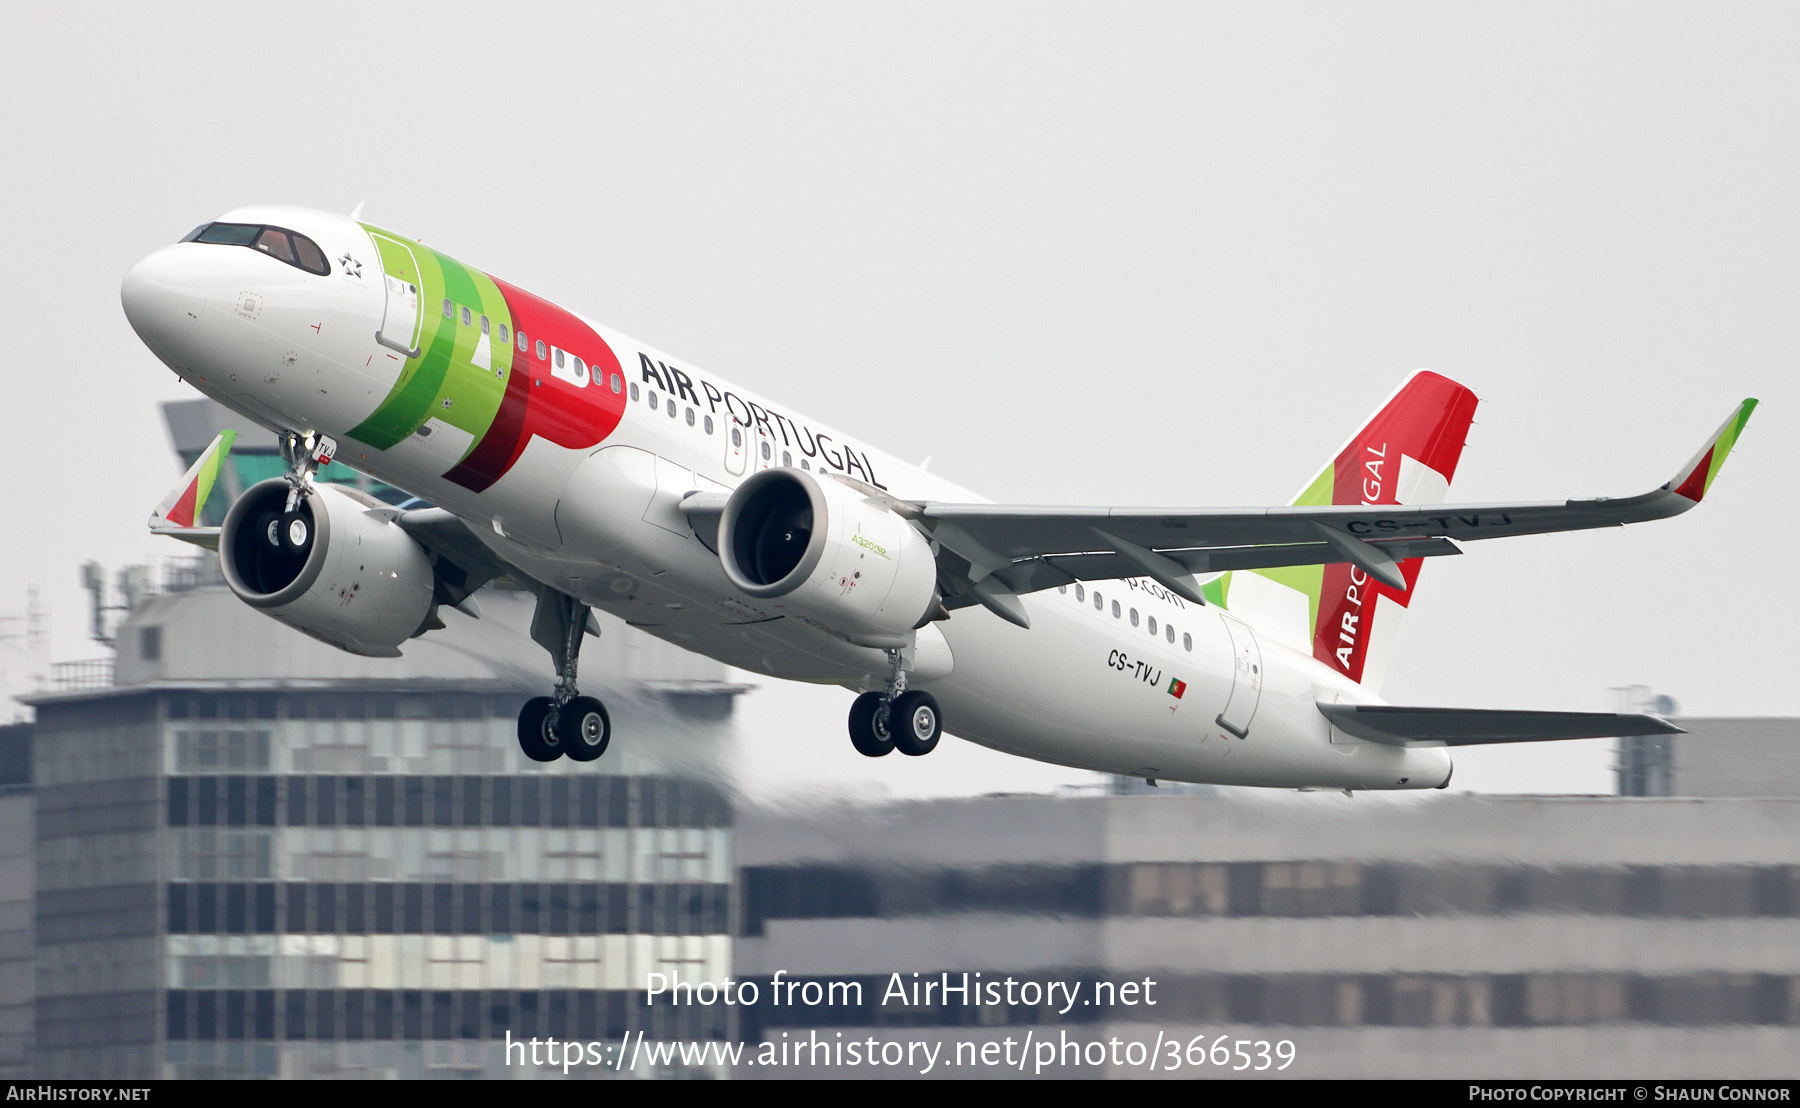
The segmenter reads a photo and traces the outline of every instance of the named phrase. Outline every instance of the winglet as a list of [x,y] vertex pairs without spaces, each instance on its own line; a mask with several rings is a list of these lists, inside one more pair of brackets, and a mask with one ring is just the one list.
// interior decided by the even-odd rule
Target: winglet
[[1758,404],[1758,399],[1746,398],[1691,461],[1676,476],[1667,487],[1682,496],[1696,503],[1702,500],[1737,440],[1748,419]]
[[148,521],[151,531],[189,539],[190,534],[214,529],[203,528],[199,523],[204,505],[217,479],[221,466],[228,455],[237,435],[236,430],[224,430],[217,436],[154,510]]

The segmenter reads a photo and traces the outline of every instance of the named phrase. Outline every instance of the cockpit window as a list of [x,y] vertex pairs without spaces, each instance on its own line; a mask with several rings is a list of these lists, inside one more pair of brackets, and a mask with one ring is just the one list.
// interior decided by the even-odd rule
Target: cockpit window
[[312,239],[286,229],[243,224],[211,223],[197,228],[181,241],[250,247],[292,265],[318,275],[329,275],[330,267],[322,251]]
[[316,274],[324,275],[329,273],[329,266],[320,248],[306,236],[296,234],[292,236],[295,253],[300,267]]
[[247,246],[255,242],[262,229],[258,226],[220,223],[214,223],[201,227],[191,236],[189,240],[204,243]]
[[292,265],[296,260],[292,248],[288,233],[274,228],[263,229],[255,242],[254,247]]

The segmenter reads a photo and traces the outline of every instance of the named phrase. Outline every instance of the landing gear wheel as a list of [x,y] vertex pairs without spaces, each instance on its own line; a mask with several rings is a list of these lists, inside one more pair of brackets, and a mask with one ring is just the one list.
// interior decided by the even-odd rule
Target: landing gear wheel
[[521,749],[528,758],[540,762],[551,762],[563,756],[565,745],[548,725],[550,712],[553,703],[550,697],[535,697],[528,700],[521,709],[518,721],[518,738]]
[[895,740],[888,727],[888,712],[879,693],[870,692],[858,696],[852,706],[849,716],[849,734],[854,747],[860,753],[869,757],[883,757],[895,748]]
[[559,714],[558,727],[561,747],[572,760],[580,762],[595,761],[603,755],[610,741],[610,718],[602,702],[594,697],[578,696],[563,706]]
[[903,754],[910,756],[921,756],[931,753],[938,743],[942,730],[941,712],[935,698],[923,691],[908,691],[894,700],[889,710],[889,727],[893,735],[894,746]]

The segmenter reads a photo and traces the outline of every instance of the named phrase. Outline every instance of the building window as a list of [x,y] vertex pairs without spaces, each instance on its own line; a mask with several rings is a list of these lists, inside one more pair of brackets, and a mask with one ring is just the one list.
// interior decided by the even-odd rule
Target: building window
[[242,881],[273,878],[273,835],[270,831],[252,830],[222,830],[210,828],[180,829],[174,832],[176,852],[176,879],[186,881]]
[[174,733],[176,772],[182,773],[227,770],[268,770],[270,766],[271,735],[269,730],[244,728],[196,728],[178,728]]
[[160,660],[162,640],[160,626],[146,626],[139,628],[139,658],[143,661],[151,662]]

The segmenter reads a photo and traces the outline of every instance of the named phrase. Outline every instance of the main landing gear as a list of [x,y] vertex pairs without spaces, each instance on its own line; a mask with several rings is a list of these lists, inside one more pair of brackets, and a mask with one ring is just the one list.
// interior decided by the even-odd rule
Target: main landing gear
[[942,715],[935,698],[921,690],[906,691],[906,676],[901,664],[901,651],[889,650],[892,671],[884,691],[860,694],[853,703],[848,720],[851,742],[858,752],[869,757],[881,757],[897,749],[907,756],[924,756],[936,748],[942,731]]
[[554,695],[530,698],[521,710],[518,721],[518,736],[521,749],[532,760],[548,763],[566,755],[574,761],[591,762],[603,756],[611,737],[610,717],[600,699],[578,694],[576,671],[582,636],[588,627],[588,607],[564,593],[546,588],[541,592],[531,628],[532,638],[549,651],[556,662],[558,676]]

